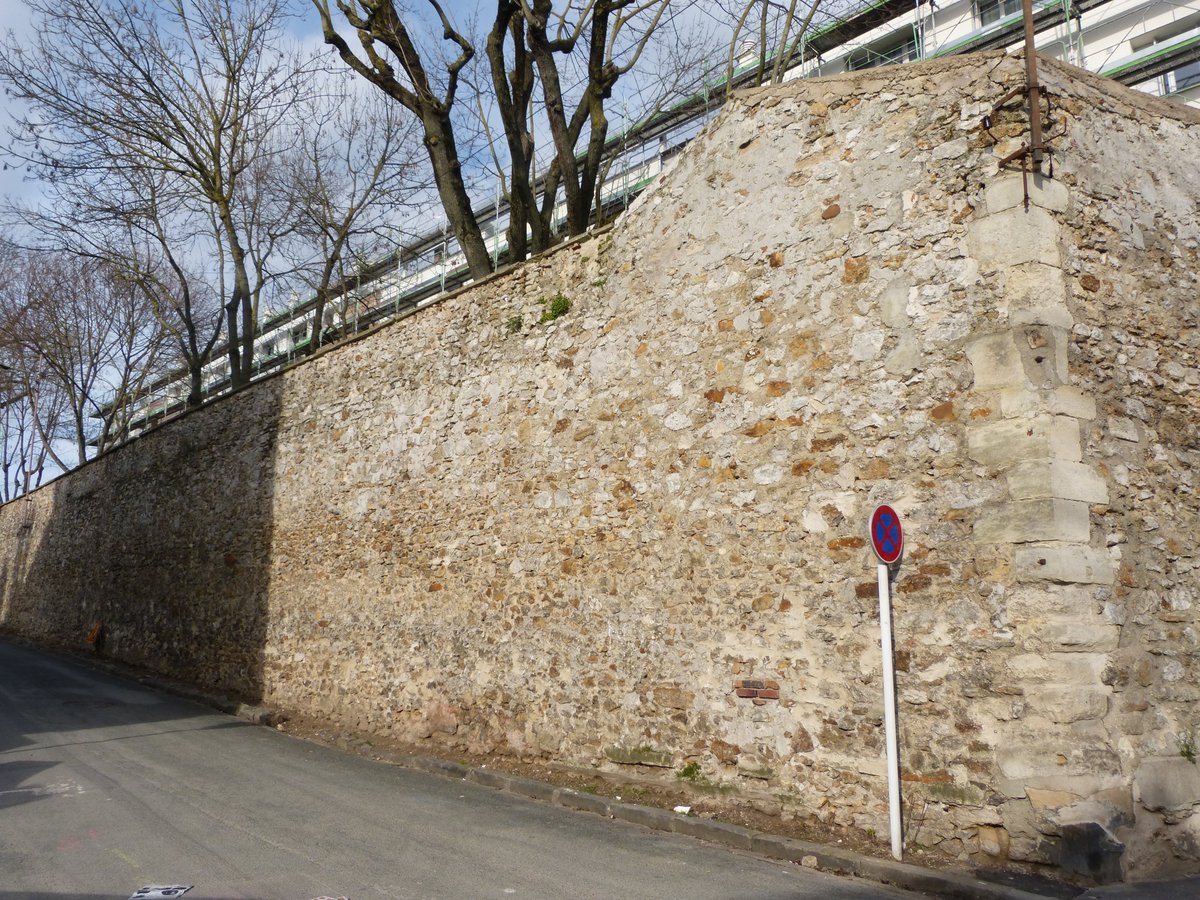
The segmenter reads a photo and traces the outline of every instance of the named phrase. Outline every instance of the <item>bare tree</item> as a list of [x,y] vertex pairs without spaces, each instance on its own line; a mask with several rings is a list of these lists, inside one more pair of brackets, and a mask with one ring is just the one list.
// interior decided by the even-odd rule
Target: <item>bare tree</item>
[[282,180],[279,192],[291,198],[296,240],[292,242],[301,282],[314,293],[314,311],[309,351],[316,351],[322,343],[328,301],[347,286],[355,270],[398,250],[396,219],[422,185],[414,159],[419,152],[411,119],[401,115],[397,105],[377,91],[364,94],[355,85],[331,72],[319,97],[304,108],[304,117],[296,123],[296,134],[283,165],[276,169]]
[[749,33],[752,21],[757,15],[757,32],[755,44],[758,62],[752,82],[755,86],[769,83],[778,85],[799,54],[802,44],[823,0],[809,0],[805,5],[798,0],[788,0],[786,7],[771,0],[747,0],[736,12],[736,21],[729,47],[727,89],[732,91],[736,64],[744,34]]
[[[20,43],[10,34],[0,47],[0,79],[27,110],[13,132],[9,150],[49,181],[65,184],[82,199],[104,198],[92,211],[108,210],[125,225],[142,214],[147,203],[212,223],[210,252],[227,268],[214,276],[220,289],[227,351],[234,387],[249,381],[261,291],[271,280],[264,254],[274,247],[274,238],[264,238],[264,223],[249,218],[263,207],[254,180],[264,169],[264,156],[278,151],[277,129],[304,91],[304,65],[279,49],[288,14],[286,0],[28,0],[36,25],[31,39]],[[170,269],[198,268],[177,245],[163,254]],[[142,174],[142,187],[152,186],[156,193],[127,199],[131,172]],[[204,232],[194,225],[185,229],[194,240]],[[133,228],[147,234],[157,227],[140,223]]]
[[20,225],[28,248],[47,255],[73,255],[101,262],[139,292],[175,346],[178,361],[186,368],[189,387],[186,403],[196,407],[203,399],[204,371],[224,330],[223,290],[225,265],[220,225],[212,215],[197,215],[185,191],[181,192],[169,173],[132,167],[119,170],[101,184],[60,180],[46,184],[42,202],[36,207],[10,207],[6,211],[10,220]]
[[[522,13],[527,23],[529,46],[538,70],[546,113],[556,152],[557,176],[562,181],[567,217],[567,234],[581,234],[587,227],[609,127],[605,106],[620,78],[632,70],[647,49],[670,5],[670,0],[588,0],[556,10],[551,0],[522,0]],[[579,65],[586,74],[572,112],[569,108],[570,94],[559,72],[564,61],[572,61],[579,48],[586,48]],[[587,130],[583,151],[577,149]]]
[[[464,83],[475,90],[476,107],[496,106],[504,136],[510,216],[508,235],[511,254],[518,259],[526,253],[528,229],[535,253],[553,242],[554,213],[560,188],[566,204],[566,235],[586,230],[606,151],[608,121],[605,110],[619,80],[634,70],[674,16],[672,10],[688,6],[687,0],[567,0],[556,7],[552,0],[498,0],[484,44],[488,78],[466,81],[478,45],[466,28],[459,28],[437,0],[426,0],[426,16],[388,0],[312,0],[320,15],[326,42],[335,48],[346,64],[412,113],[420,121],[442,204],[474,277],[485,275],[493,267],[463,176],[458,137],[463,109],[455,106]],[[540,178],[533,173],[538,132],[550,134],[554,159]],[[356,51],[337,29],[340,21],[350,25],[359,45]],[[700,68],[684,66],[658,83],[670,87],[678,73],[692,71],[698,79]],[[429,31],[441,39],[421,40]],[[336,23],[333,8],[342,14]],[[486,104],[479,96],[486,89]]]
[[34,426],[49,458],[64,471],[88,459],[91,445],[101,453],[113,437],[113,425],[129,397],[160,370],[166,339],[141,291],[109,266],[74,254],[26,254],[18,276],[9,281],[0,302],[0,336],[13,353],[12,370],[17,373],[23,394],[27,397]]
[[312,0],[321,18],[324,37],[349,67],[412,113],[420,122],[428,156],[443,209],[465,255],[472,275],[479,278],[491,271],[492,263],[480,230],[464,178],[453,116],[462,71],[476,55],[472,42],[455,27],[437,0],[427,0],[440,25],[442,40],[452,45],[454,54],[431,70],[428,59],[437,59],[439,47],[422,53],[413,29],[392,0],[336,0],[336,7],[356,33],[362,52],[359,56],[337,30],[328,0]]
[[23,257],[7,242],[0,241],[0,387],[0,437],[3,441],[0,460],[3,477],[3,499],[7,501],[25,493],[40,485],[52,452],[53,437],[58,431],[64,404],[62,394],[46,380],[22,341],[17,338],[19,328],[17,321],[24,306],[24,281],[27,271]]

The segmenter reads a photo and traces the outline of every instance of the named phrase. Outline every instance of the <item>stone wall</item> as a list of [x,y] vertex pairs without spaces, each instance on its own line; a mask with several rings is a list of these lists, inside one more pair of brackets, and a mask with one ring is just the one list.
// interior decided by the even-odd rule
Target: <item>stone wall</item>
[[[997,165],[1024,137],[1025,118],[1015,102],[985,131],[980,118],[1022,75],[1022,62],[993,54],[810,81],[739,95],[614,228],[497,277],[163,428],[0,512],[4,625],[48,640],[78,644],[91,621],[103,619],[110,653],[200,682],[410,740],[608,768],[672,772],[689,763],[761,810],[886,833],[887,823],[875,569],[864,526],[873,506],[888,501],[905,516],[907,551],[894,588],[906,840],[966,857],[1050,863],[1103,879],[1198,866],[1200,774],[1181,752],[1196,735],[1195,494],[1200,179],[1194,165],[1200,116],[1046,60],[1056,176],[1028,181]],[[571,301],[564,317],[540,321],[558,296]]]

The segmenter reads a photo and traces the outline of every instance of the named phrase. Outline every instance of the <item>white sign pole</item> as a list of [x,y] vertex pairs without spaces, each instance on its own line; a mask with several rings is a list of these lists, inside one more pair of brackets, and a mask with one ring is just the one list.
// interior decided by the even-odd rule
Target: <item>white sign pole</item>
[[887,763],[889,810],[889,819],[892,855],[897,860],[902,860],[901,805],[896,710],[892,626],[888,566],[881,561],[877,566],[880,615],[882,662],[884,693],[884,711]]

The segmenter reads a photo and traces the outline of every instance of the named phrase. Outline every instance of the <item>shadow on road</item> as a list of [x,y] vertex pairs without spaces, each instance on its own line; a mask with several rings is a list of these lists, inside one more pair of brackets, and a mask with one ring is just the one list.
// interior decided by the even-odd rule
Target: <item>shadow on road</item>
[[[126,743],[174,733],[257,727],[243,721],[212,719],[210,711],[109,674],[26,647],[0,640],[0,810],[79,792],[80,786],[56,770],[63,758],[62,751],[87,745]],[[0,838],[0,857],[4,845]]]
[[24,804],[46,795],[43,789],[23,786],[25,782],[36,777],[46,770],[54,767],[57,763],[51,762],[27,761],[15,761],[11,762],[0,762],[0,810]]
[[101,654],[251,703],[260,701],[275,480],[275,451],[281,380],[270,379],[173,420],[27,496],[0,507],[0,629],[63,648],[93,648]]

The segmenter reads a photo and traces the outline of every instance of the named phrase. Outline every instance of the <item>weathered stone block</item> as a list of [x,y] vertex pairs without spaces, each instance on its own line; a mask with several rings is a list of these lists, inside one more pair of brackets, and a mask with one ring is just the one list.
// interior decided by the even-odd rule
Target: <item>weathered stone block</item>
[[1006,420],[975,426],[968,430],[968,449],[971,458],[986,465],[1004,465],[1030,459],[1079,461],[1081,457],[1079,421],[1065,416],[1040,415],[1030,419]]
[[1096,584],[1109,585],[1113,583],[1115,575],[1114,565],[1106,550],[1075,544],[1036,544],[1018,547],[1015,552],[1014,571],[1019,581],[1027,582],[1044,581],[1058,583]]
[[670,768],[673,764],[673,758],[670,753],[649,747],[624,748],[617,746],[611,746],[605,750],[605,754],[608,759],[619,764],[634,765],[641,765],[662,768]]
[[1013,500],[1051,498],[1081,501],[1091,504],[1107,504],[1109,498],[1106,480],[1091,467],[1080,462],[1058,459],[1045,460],[1026,460],[1015,465],[1007,474],[1008,494]]
[[1063,181],[1051,179],[1040,175],[1032,175],[1026,179],[1019,175],[1012,174],[996,178],[984,191],[984,202],[987,213],[991,215],[1017,207],[1024,208],[1027,184],[1029,202],[1031,206],[1057,212],[1065,212],[1069,202],[1069,192]]
[[747,754],[740,757],[737,762],[737,771],[740,776],[753,779],[766,780],[770,779],[774,773],[772,767],[757,754]]
[[1149,759],[1142,762],[1134,776],[1134,797],[1145,808],[1154,811],[1178,812],[1200,805],[1200,767],[1181,756],[1168,758]]
[[[1017,739],[1006,740],[996,751],[997,766],[1008,781],[1001,784],[1001,788],[1011,797],[1024,797],[1026,792],[1025,779],[1036,776],[1052,776],[1061,770],[1056,761],[1056,755],[1069,745],[1069,736],[1057,741],[1049,734],[1041,738]],[[1047,727],[1054,729],[1054,724],[1038,715],[1035,720],[1045,722]]]
[[1002,415],[1006,418],[1022,417],[1044,413],[1055,415],[1063,415],[1090,421],[1096,417],[1096,404],[1095,399],[1078,388],[1068,385],[1061,385],[1055,388],[1043,390],[1011,389],[1002,391],[1000,396]]
[[1029,685],[1045,684],[1049,683],[1056,684],[1100,685],[1100,676],[1107,660],[1105,654],[1051,653],[1025,653],[1010,657],[1004,666],[1013,677]]
[[1004,860],[1008,856],[1010,843],[1008,831],[1004,827],[988,826],[979,826],[978,837],[980,851],[989,856]]
[[1069,620],[1034,621],[1018,629],[1029,645],[1045,647],[1048,651],[1109,652],[1118,648],[1121,626],[1102,623],[1091,623]]
[[926,796],[935,801],[972,806],[982,806],[987,798],[987,792],[972,784],[944,783],[930,783],[921,786],[921,790]]
[[980,337],[969,342],[964,349],[973,368],[976,390],[983,391],[1005,388],[1024,388],[1026,381],[1025,369],[1012,332],[1006,331]]
[[1064,806],[1068,806],[1078,800],[1078,796],[1067,791],[1033,788],[1029,788],[1026,792],[1029,802],[1035,812],[1045,812],[1049,810],[1056,810]]
[[1046,325],[1069,329],[1074,325],[1074,318],[1066,304],[1067,292],[1062,270],[1056,266],[1045,265],[1040,263],[1028,263],[1010,268],[1004,272],[1003,293],[1002,299],[1007,308],[1010,323],[1014,325]]
[[974,540],[978,543],[1019,543],[1043,541],[1062,541],[1084,543],[1089,539],[1090,524],[1087,504],[1075,501],[1052,499],[1035,499],[1001,503],[982,509],[973,529]]
[[1108,691],[1100,688],[1090,688],[1059,684],[1048,684],[1027,690],[1026,695],[1029,709],[1044,716],[1053,722],[1060,724],[1068,724],[1085,720],[1098,719],[1104,715],[1108,706]]
[[1022,208],[1013,208],[978,219],[969,226],[968,243],[971,254],[985,268],[992,267],[1001,268],[1033,262],[1054,266],[1061,266],[1061,254],[1059,249],[1060,227],[1051,214],[1040,207],[1032,207],[1027,211]]
[[[1071,585],[1053,586],[1045,584],[1035,586],[1024,584],[1013,588],[1007,595],[1007,610],[1010,621],[1019,622],[1024,619],[1040,619],[1048,617],[1071,618],[1090,622],[1096,616],[1095,609],[1096,598],[1094,588]],[[1032,544],[1033,548],[1047,545]]]

